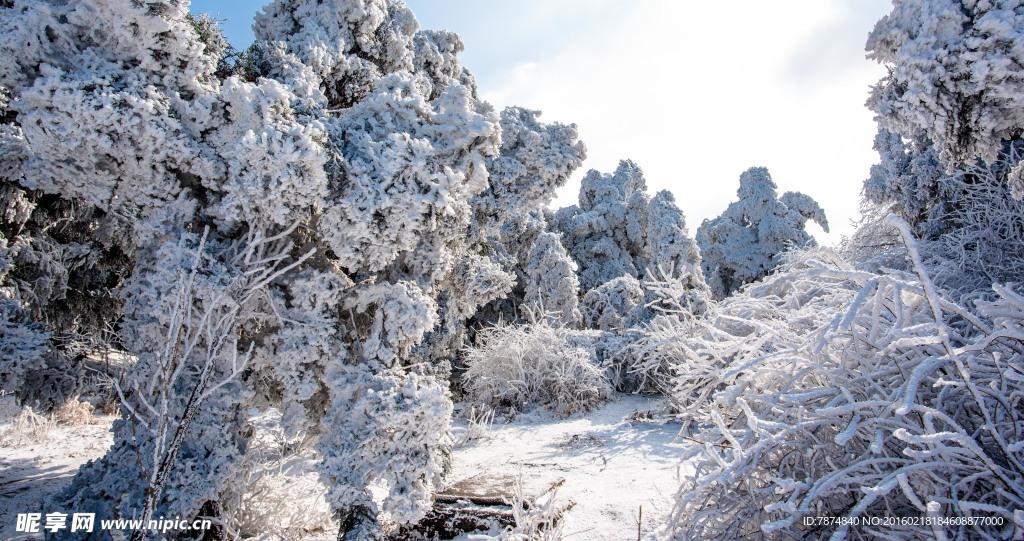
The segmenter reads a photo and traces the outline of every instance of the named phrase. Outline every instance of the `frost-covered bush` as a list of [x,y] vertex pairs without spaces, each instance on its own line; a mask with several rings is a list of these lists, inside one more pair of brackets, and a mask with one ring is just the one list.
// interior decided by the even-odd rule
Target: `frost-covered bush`
[[683,351],[691,334],[696,334],[702,321],[707,317],[711,303],[707,286],[702,282],[695,282],[694,275],[685,271],[677,272],[671,268],[648,274],[646,280],[637,283],[642,300],[622,319],[622,325],[613,336],[603,335],[602,345],[604,349],[603,364],[607,369],[615,389],[621,392],[634,392],[671,394],[674,378],[678,372],[690,368],[680,364],[683,357],[689,356],[689,352]]
[[[723,301],[720,319],[690,348],[715,352],[705,358],[703,371],[683,370],[677,397],[689,403],[690,418],[704,428],[692,434],[706,444],[693,449],[697,470],[679,491],[670,530],[678,538],[822,537],[868,539],[1003,537],[1022,525],[1020,412],[1012,405],[1022,396],[1019,343],[1024,303],[1013,289],[995,285],[997,300],[981,304],[976,312],[946,299],[927,276],[906,224],[893,221],[908,246],[913,272],[880,274],[855,270],[840,261],[809,254],[764,282]],[[904,525],[803,525],[805,516],[862,517],[1002,517],[1003,526],[943,524],[922,528]],[[692,401],[694,383],[715,390]]]
[[[857,266],[818,252],[795,252],[781,270],[715,305],[705,324],[676,333],[680,360],[676,395],[694,425],[696,472],[680,489],[669,532],[676,538],[825,538],[888,539],[1011,538],[1024,527],[1024,466],[1020,433],[1021,345],[1024,301],[1016,285],[1022,277],[1019,138],[1020,40],[1024,10],[1017,2],[900,0],[869,36],[868,52],[890,69],[868,102],[881,124],[875,146],[881,157],[864,186],[870,214],[847,246]],[[932,517],[934,524],[916,527],[898,523],[872,526],[864,518]],[[807,525],[804,517],[844,517],[845,523]],[[971,517],[997,517],[1002,523],[958,521]]]
[[776,187],[767,169],[754,167],[740,175],[740,186],[737,191],[738,201],[732,202],[719,217],[704,222],[697,231],[696,240],[701,252],[704,275],[716,298],[724,298],[746,284],[762,278],[779,265],[781,253],[790,248],[813,245],[814,240],[805,230],[806,221],[813,220],[828,232],[828,224],[822,209],[812,198],[800,193],[788,192],[778,197]]
[[628,318],[638,307],[642,306],[644,298],[644,290],[639,280],[629,275],[625,275],[609,281],[589,291],[584,295],[580,307],[584,326],[602,331],[615,332],[620,332],[628,326]]
[[540,406],[563,416],[592,409],[610,397],[611,388],[602,370],[598,367],[594,348],[586,345],[587,340],[580,340],[573,336],[574,332],[562,326],[550,324],[545,318],[527,325],[500,324],[479,330],[476,345],[465,350],[465,360],[468,367],[462,378],[467,400],[478,405],[521,412]]

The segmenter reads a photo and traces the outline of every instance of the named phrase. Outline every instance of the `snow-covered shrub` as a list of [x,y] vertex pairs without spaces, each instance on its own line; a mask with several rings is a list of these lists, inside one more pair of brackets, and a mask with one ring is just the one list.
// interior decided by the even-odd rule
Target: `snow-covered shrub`
[[515,525],[508,527],[495,538],[496,541],[561,541],[565,538],[563,523],[559,522],[565,509],[558,496],[558,489],[564,481],[560,481],[551,487],[535,501],[527,502],[524,496],[521,474],[514,486],[512,501],[508,502],[511,506]]
[[28,444],[36,444],[45,442],[49,437],[53,422],[46,417],[37,413],[30,407],[24,407],[14,419],[11,426],[0,432],[0,447],[10,447]]
[[585,327],[611,332],[620,332],[628,326],[628,318],[643,302],[645,293],[639,280],[629,275],[626,275],[613,279],[587,292],[582,299],[580,309]]
[[766,168],[754,167],[740,175],[740,186],[737,191],[738,201],[732,202],[719,217],[704,222],[697,231],[696,240],[701,252],[704,275],[716,298],[724,298],[746,284],[761,278],[779,265],[781,253],[790,248],[814,245],[814,240],[805,230],[806,221],[813,220],[828,232],[828,224],[822,209],[814,200],[804,194],[788,192],[779,197],[774,182]]
[[479,407],[471,406],[470,411],[464,415],[467,423],[465,430],[456,440],[455,446],[463,446],[478,440],[488,439],[491,427],[493,423],[495,414],[495,410],[491,407],[483,406]]
[[[640,295],[640,302],[621,319],[621,328],[616,331],[619,336],[602,336],[603,364],[607,369],[615,389],[621,392],[669,393],[678,365],[687,354],[679,348],[685,348],[686,338],[697,331],[697,322],[706,316],[711,302],[708,287],[699,278],[699,270],[696,276],[685,269],[679,274],[671,265],[667,268],[648,273],[646,280],[637,283],[632,295]],[[587,294],[602,290],[601,286]]]
[[60,424],[74,426],[86,424],[94,424],[96,421],[94,414],[95,407],[88,402],[80,400],[79,397],[71,397],[53,411],[52,416],[53,421]]
[[462,379],[467,401],[477,405],[521,412],[540,406],[564,416],[591,409],[610,397],[611,388],[602,370],[598,367],[593,348],[582,345],[572,335],[573,331],[550,323],[545,317],[526,325],[500,324],[479,330],[476,344],[465,351],[467,369]]
[[[708,359],[699,387],[716,389],[690,404],[691,419],[706,427],[693,435],[706,444],[693,450],[697,472],[680,488],[669,531],[678,538],[745,538],[778,535],[861,539],[1004,537],[1022,522],[1021,413],[1013,405],[1024,392],[1020,375],[1019,331],[1024,321],[1024,299],[1010,288],[995,285],[997,299],[980,305],[976,313],[945,298],[928,277],[905,222],[895,221],[896,228],[908,246],[913,272],[880,274],[855,270],[839,261],[829,262],[812,256],[770,277],[756,292],[749,288],[722,303],[721,319],[696,346],[712,343],[718,357]],[[860,517],[1001,517],[1003,525],[950,523],[921,528],[904,525],[804,525],[802,517]],[[681,369],[678,398],[689,401],[695,377]]]

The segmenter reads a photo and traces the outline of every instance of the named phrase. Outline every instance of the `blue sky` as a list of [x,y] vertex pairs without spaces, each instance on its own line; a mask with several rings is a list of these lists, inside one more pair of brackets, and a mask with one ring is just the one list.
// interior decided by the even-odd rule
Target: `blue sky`
[[[864,42],[875,21],[890,10],[890,0],[733,0],[725,3],[690,0],[406,0],[424,28],[454,30],[463,36],[467,47],[461,61],[476,74],[481,95],[497,107],[519,105],[544,111],[542,120],[577,123],[589,157],[554,205],[574,204],[579,180],[588,168],[611,173],[620,159],[632,159],[643,168],[650,190],[670,189],[686,215],[692,235],[703,219],[717,216],[734,197],[740,173],[752,166],[767,166],[781,191],[801,191],[820,201],[833,227],[829,236],[809,225],[821,242],[829,244],[852,232],[851,220],[857,219],[861,184],[877,157],[871,147],[875,129],[871,113],[863,106],[871,85],[885,73],[883,68],[864,58]],[[224,18],[223,28],[234,46],[243,47],[252,40],[251,19],[264,3],[251,0],[194,0],[191,9]]]

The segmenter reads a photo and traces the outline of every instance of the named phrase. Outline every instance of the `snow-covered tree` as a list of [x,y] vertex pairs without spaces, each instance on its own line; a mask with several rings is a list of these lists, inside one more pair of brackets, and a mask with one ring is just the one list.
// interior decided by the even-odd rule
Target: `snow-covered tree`
[[[865,184],[865,197],[871,202],[892,210],[907,220],[922,239],[922,255],[934,271],[936,281],[951,290],[963,293],[984,289],[991,280],[1016,280],[1020,270],[1020,240],[1024,234],[1020,224],[1020,200],[1024,194],[1024,173],[1021,135],[1024,123],[1020,105],[1024,90],[1024,54],[1019,45],[1024,35],[1024,6],[1014,1],[980,1],[924,0],[894,2],[892,12],[877,23],[866,44],[870,57],[887,67],[889,74],[874,87],[868,106],[875,112],[880,127],[875,146],[882,158]],[[884,245],[879,238],[859,244]]]
[[[0,283],[9,324],[26,325],[23,331],[29,335],[46,330],[45,354],[27,358],[28,351],[41,351],[31,347],[19,355],[18,368],[6,367],[0,370],[7,380],[4,389],[15,393],[20,400],[37,408],[44,408],[61,403],[76,392],[79,382],[75,375],[80,367],[75,360],[89,344],[112,326],[121,307],[115,290],[132,262],[120,245],[111,238],[113,219],[76,199],[30,189],[24,184],[26,160],[30,157],[29,145],[15,111],[10,107],[11,91],[0,82],[0,208],[0,237],[3,241],[3,268],[0,272]],[[1,344],[22,333],[10,327]],[[8,343],[4,347],[18,349],[23,347]],[[3,355],[4,360],[13,360],[15,356]]]
[[592,169],[582,180],[578,204],[560,209],[554,214],[552,227],[562,234],[565,246],[579,266],[580,285],[583,293],[622,275],[641,276],[648,263],[645,238],[649,200],[646,190],[646,182],[639,167],[631,161],[621,161],[614,174],[604,174]]
[[[539,236],[548,229],[547,206],[554,199],[556,190],[564,185],[585,157],[585,145],[578,140],[576,126],[558,123],[546,124],[539,121],[540,112],[511,106],[501,112],[501,144],[499,154],[487,160],[489,177],[487,189],[473,198],[474,218],[472,222],[474,246],[514,281],[509,294],[497,299],[474,316],[474,325],[491,325],[502,319],[512,321],[524,315],[522,311],[528,282],[545,290],[557,290],[559,275],[530,277],[526,271]],[[548,281],[542,286],[537,279]]]
[[1018,138],[1024,125],[1024,50],[1020,46],[1024,33],[1024,6],[1015,0],[896,0],[891,13],[881,19],[870,34],[867,44],[868,56],[889,67],[889,74],[874,88],[869,104],[883,127],[909,137],[923,137],[933,141],[939,158],[947,165],[971,165],[977,158],[989,164],[997,160],[1004,142]]
[[[15,393],[25,387],[26,373],[38,368],[49,348],[50,335],[39,322],[33,321],[30,315],[22,304],[14,287],[0,287],[0,390]],[[0,284],[4,283],[6,276],[13,267],[6,239],[0,236]]]
[[700,265],[700,254],[693,239],[689,237],[684,217],[669,191],[661,191],[652,198],[646,193],[646,182],[639,167],[631,161],[622,161],[613,175],[591,171],[583,178],[578,204],[560,209],[552,216],[552,228],[561,233],[565,246],[579,266],[580,286],[584,294],[623,276],[640,279],[666,271],[692,276],[694,288],[702,289],[704,282]]
[[489,182],[487,190],[473,199],[479,216],[477,222],[481,228],[492,228],[487,234],[494,234],[493,228],[499,228],[510,218],[537,211],[551,203],[557,189],[563,186],[585,157],[585,145],[579,141],[575,125],[547,124],[539,122],[540,112],[511,106],[501,112],[502,139],[499,155],[488,160]]
[[579,287],[575,272],[577,266],[571,259],[555,233],[546,232],[540,234],[530,250],[525,271],[527,278],[523,309],[533,311],[540,315],[547,315],[566,325],[574,324],[580,320],[578,291]]
[[[216,498],[246,448],[250,408],[279,408],[285,431],[320,433],[321,472],[344,530],[362,536],[376,536],[380,514],[405,523],[422,515],[444,465],[450,407],[441,367],[420,363],[460,348],[459,328],[476,309],[511,289],[510,275],[480,253],[472,199],[487,189],[491,160],[499,156],[500,119],[476,96],[472,77],[457,64],[462,42],[452,33],[419,31],[413,14],[398,0],[278,0],[256,18],[257,43],[233,68],[225,69],[226,48],[208,20],[191,16],[182,2],[117,0],[19,1],[1,4],[0,52],[12,60],[0,66],[0,83],[12,100],[2,129],[4,190],[15,214],[39,196],[68,202],[91,221],[77,233],[127,262],[116,276],[124,306],[121,341],[138,360],[124,387],[125,419],[115,425],[115,445],[105,458],[80,472],[59,503],[106,517],[140,515],[193,516]],[[568,168],[581,152],[572,129],[550,131],[576,151],[527,164],[527,169]],[[378,481],[390,488],[382,506],[372,503],[367,487]],[[195,276],[195,288],[179,288],[186,276]],[[174,333],[176,327],[215,331]],[[86,268],[101,259],[89,255]]]
[[874,145],[880,156],[880,162],[872,167],[870,176],[864,183],[864,194],[871,216],[854,237],[851,247],[859,247],[862,260],[871,259],[891,268],[903,268],[901,244],[878,221],[891,211],[907,221],[921,241],[921,252],[937,284],[957,295],[989,290],[992,281],[1016,281],[1024,270],[1024,227],[1019,218],[1024,211],[1024,202],[1015,197],[1009,181],[1024,146],[1020,141],[1006,143],[997,160],[991,164],[976,162],[972,165],[948,168],[942,165],[938,152],[929,140],[908,140],[881,127]]
[[828,232],[828,224],[822,209],[812,198],[800,193],[788,192],[779,197],[774,182],[766,168],[754,167],[740,175],[740,186],[737,191],[738,201],[732,202],[719,217],[704,222],[698,230],[696,240],[700,248],[704,273],[714,295],[718,298],[726,297],[743,285],[762,278],[779,265],[781,253],[790,248],[814,245],[814,240],[805,230],[806,221],[812,220]]

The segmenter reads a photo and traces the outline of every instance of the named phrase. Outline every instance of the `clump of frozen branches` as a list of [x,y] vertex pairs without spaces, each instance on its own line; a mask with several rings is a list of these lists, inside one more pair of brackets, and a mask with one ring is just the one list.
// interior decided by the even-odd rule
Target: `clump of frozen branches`
[[534,323],[522,325],[502,324],[479,330],[476,345],[465,350],[465,358],[468,367],[463,377],[467,400],[475,404],[521,412],[537,406],[541,406],[563,416],[591,409],[610,397],[611,388],[603,372],[597,365],[593,348],[582,345],[572,337],[573,332],[565,327],[553,325],[546,319],[535,319]]
[[566,508],[561,503],[558,498],[558,489],[561,485],[562,481],[553,486],[533,502],[527,502],[524,496],[522,479],[521,474],[515,483],[512,497],[512,501],[508,502],[512,508],[514,526],[508,527],[495,538],[499,541],[561,541],[564,537],[564,527],[560,520]]
[[[699,270],[685,267],[677,268],[671,264],[666,269],[660,266],[654,271],[648,270],[646,279],[629,290],[633,296],[641,295],[640,304],[634,306],[622,320],[626,325],[619,329],[621,339],[605,336],[606,352],[604,362],[616,390],[624,392],[652,392],[669,394],[675,374],[681,369],[681,359],[693,357],[692,352],[685,351],[689,342],[683,338],[698,332],[698,324],[707,313],[711,302],[709,289],[700,278]],[[593,299],[598,294],[610,288],[613,293],[621,289],[613,281],[588,293],[585,299]],[[606,312],[605,318],[617,312]]]
[[95,407],[91,403],[80,400],[76,395],[67,400],[52,412],[51,416],[54,422],[65,425],[75,426],[86,424],[92,424],[96,422],[94,414]]
[[487,439],[489,435],[491,427],[494,421],[495,411],[492,407],[472,405],[470,410],[466,415],[466,420],[467,424],[465,430],[456,440],[455,445],[462,446],[472,442]]
[[29,443],[42,443],[46,440],[53,425],[52,420],[35,412],[31,407],[24,407],[15,418],[11,426],[0,432],[0,447],[8,447],[22,445]]
[[321,483],[316,470],[317,455],[304,442],[309,436],[304,433],[289,435],[281,425],[279,412],[271,412],[253,421],[255,433],[238,467],[238,483],[233,483],[222,495],[218,503],[220,510],[218,521],[230,538],[272,538],[286,540],[308,539],[311,534],[328,535],[337,531],[337,525],[332,521],[330,508],[324,498],[327,488]]
[[[748,289],[722,303],[711,333],[696,341],[718,343],[718,366],[704,377],[716,386],[713,394],[690,406],[689,416],[706,428],[694,436],[705,444],[692,450],[697,471],[679,490],[670,530],[676,537],[729,538],[767,537],[781,531],[796,537],[891,539],[978,536],[1002,537],[1015,527],[1024,504],[1020,408],[1014,406],[1024,394],[1020,352],[1024,326],[1024,299],[1010,287],[995,285],[996,299],[980,305],[977,314],[943,296],[927,275],[906,223],[892,222],[907,246],[913,273],[856,271],[839,261],[828,263],[817,257],[778,273],[759,287]],[[803,516],[888,517],[909,515],[951,517],[999,516],[1002,526],[952,524],[921,529],[903,525],[803,525]],[[693,390],[693,376],[678,379],[680,401]]]

